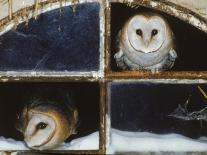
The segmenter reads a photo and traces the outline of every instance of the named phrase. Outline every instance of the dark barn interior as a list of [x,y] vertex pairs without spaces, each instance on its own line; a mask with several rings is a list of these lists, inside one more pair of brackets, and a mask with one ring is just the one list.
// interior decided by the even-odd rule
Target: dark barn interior
[[4,136],[6,138],[12,138],[16,140],[23,140],[23,136],[15,128],[15,123],[17,119],[17,116],[24,106],[26,104],[33,98],[40,97],[48,99],[52,101],[60,102],[64,100],[66,95],[69,94],[74,102],[78,110],[79,114],[79,124],[77,129],[78,133],[70,137],[67,142],[73,139],[81,137],[86,136],[96,131],[99,131],[99,99],[100,101],[99,84],[95,83],[79,82],[71,83],[67,83],[1,83],[0,86],[0,123],[2,124],[0,130],[0,136]]
[[134,9],[129,7],[125,4],[117,3],[112,3],[111,6],[111,61],[111,69],[114,71],[120,71],[120,70],[116,65],[115,58],[114,60],[114,55],[117,51],[117,37],[118,33],[122,27],[123,27],[125,22],[132,16],[140,12],[147,11],[155,12],[162,15],[168,22],[171,28],[174,33],[175,38],[176,50],[178,55],[178,59],[177,57],[174,67],[170,70],[175,71],[203,71],[207,70],[207,63],[206,58],[207,54],[205,53],[206,49],[207,35],[203,32],[192,26],[191,25],[184,22],[179,19],[162,12],[155,10],[139,6],[137,9]]

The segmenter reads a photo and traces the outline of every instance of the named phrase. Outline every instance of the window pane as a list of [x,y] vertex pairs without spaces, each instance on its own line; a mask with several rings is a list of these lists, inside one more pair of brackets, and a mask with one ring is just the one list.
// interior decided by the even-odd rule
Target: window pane
[[1,42],[0,49],[0,70],[3,71],[74,71],[97,71],[99,68],[99,43],[100,39],[99,12],[100,7],[98,3],[85,3],[77,5],[74,12],[72,6],[63,7],[60,15],[60,9],[57,9],[41,14],[37,20],[30,19],[27,27],[25,22],[17,26],[16,30],[11,30],[0,37]]
[[[0,84],[0,90],[1,94],[0,99],[0,123],[5,125],[0,126],[0,150],[22,150],[29,149],[25,144],[23,134],[16,129],[23,121],[19,122],[17,116],[21,116],[23,109],[26,105],[31,105],[31,103],[40,102],[33,107],[40,105],[39,112],[49,116],[51,115],[53,110],[58,111],[59,114],[52,116],[58,120],[60,114],[62,115],[69,120],[72,120],[73,116],[67,109],[66,104],[70,106],[70,108],[76,109],[78,112],[78,121],[75,125],[76,135],[75,133],[68,137],[62,145],[62,143],[53,149],[62,150],[99,150],[99,102],[100,98],[99,87],[99,83],[94,83],[81,82],[77,83],[20,83]],[[56,131],[62,124],[63,126],[64,119],[60,122],[56,121]],[[38,108],[37,110],[31,106],[27,106],[34,111],[38,111]],[[42,138],[39,137],[37,141],[41,142]],[[54,106],[60,110],[55,110]],[[46,107],[45,112],[44,111],[44,106]],[[38,136],[38,133],[33,135]],[[7,139],[12,137],[12,140]],[[65,132],[61,132],[62,135]],[[67,117],[70,115],[72,117]],[[17,140],[19,141],[17,144]],[[41,102],[38,101],[45,101]]]
[[[131,82],[127,83],[115,82],[117,83],[111,83],[110,88],[111,122],[111,140],[112,146],[119,150],[126,151],[199,151],[206,150],[207,142],[206,144],[205,138],[207,135],[206,110],[207,104],[207,100],[204,95],[207,90],[206,85],[188,84],[171,84]],[[130,147],[125,143],[127,139],[133,141]],[[192,142],[195,147],[191,147]],[[176,145],[178,147],[172,147],[172,145]],[[181,144],[179,146],[175,143]]]

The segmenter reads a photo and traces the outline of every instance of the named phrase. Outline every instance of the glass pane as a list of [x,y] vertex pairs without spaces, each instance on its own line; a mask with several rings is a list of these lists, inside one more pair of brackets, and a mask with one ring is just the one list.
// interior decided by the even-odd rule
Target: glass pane
[[60,9],[57,9],[41,14],[37,20],[30,19],[27,27],[25,22],[17,26],[16,30],[11,30],[0,37],[1,42],[0,47],[0,70],[3,71],[97,71],[99,68],[99,43],[100,39],[99,12],[100,8],[99,3],[84,3],[77,5],[74,12],[72,6],[63,7],[60,14]]
[[207,90],[207,85],[187,84],[172,84],[128,82],[122,83],[120,82],[110,83],[110,93],[111,119],[111,148],[108,149],[119,151],[192,151],[202,151],[206,150],[207,144],[206,142],[207,132],[206,114],[207,102],[206,94]]
[[[0,123],[5,125],[0,126],[0,150],[26,150],[30,148],[35,149],[41,149],[45,150],[48,144],[50,144],[50,140],[46,143],[40,143],[46,139],[45,135],[50,135],[51,129],[50,131],[47,127],[53,128],[52,127],[51,115],[53,120],[55,120],[55,132],[56,138],[53,137],[51,141],[57,142],[59,139],[61,142],[61,136],[71,132],[67,131],[67,127],[71,129],[72,134],[65,138],[65,143],[59,142],[57,143],[59,144],[48,149],[63,150],[99,150],[99,102],[100,98],[99,91],[99,83],[90,83],[80,82],[78,83],[10,83],[0,84],[0,90],[1,94],[0,99]],[[31,135],[31,140],[27,140],[28,137],[22,135],[30,135],[29,132],[34,127],[36,127],[35,133]],[[37,128],[39,122],[47,123],[46,128]],[[27,106],[27,111],[28,117],[23,115],[23,109]],[[47,131],[43,135],[38,137],[41,131],[42,130],[47,129]],[[37,148],[33,147],[35,143],[41,144]],[[75,109],[78,113],[78,116],[74,114]],[[37,116],[38,113],[42,114],[41,116]],[[36,136],[36,140],[32,142],[35,138]]]

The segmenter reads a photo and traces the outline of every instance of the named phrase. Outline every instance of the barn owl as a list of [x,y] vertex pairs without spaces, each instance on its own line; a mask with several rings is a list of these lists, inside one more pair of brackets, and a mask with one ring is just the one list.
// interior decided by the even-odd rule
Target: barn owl
[[172,68],[177,57],[177,54],[174,48],[174,35],[167,22],[163,17],[157,14],[153,13],[148,13],[140,13],[135,15],[129,19],[120,31],[118,37],[118,42],[119,50],[114,56],[118,67],[124,70],[143,70],[160,71],[167,70]]
[[37,150],[45,150],[52,149],[56,147],[67,139],[70,135],[75,134],[76,134],[76,127],[78,120],[78,113],[75,107],[70,105],[70,102],[69,104],[65,103],[65,104],[47,100],[39,98],[34,100],[29,104],[24,107],[21,113],[17,123],[16,126],[17,130],[18,130],[23,133],[25,142],[29,148]]

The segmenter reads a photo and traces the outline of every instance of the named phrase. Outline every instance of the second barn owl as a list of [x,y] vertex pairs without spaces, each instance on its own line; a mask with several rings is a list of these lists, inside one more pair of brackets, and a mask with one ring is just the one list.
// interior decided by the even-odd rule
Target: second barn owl
[[26,105],[23,109],[17,122],[16,127],[19,131],[23,133],[25,142],[29,148],[37,150],[44,150],[53,149],[63,142],[70,136],[76,133],[76,127],[78,120],[78,113],[75,107],[70,105],[72,104],[71,103],[67,103],[57,102],[46,99],[41,98],[37,98],[30,103]]
[[167,70],[172,68],[177,57],[177,54],[174,48],[174,36],[172,31],[169,25],[165,19],[160,15],[153,13],[143,12],[145,13],[140,13],[135,15],[129,19],[119,33],[118,40],[119,50],[114,56],[116,60],[117,66],[124,70],[143,70],[160,71]]

